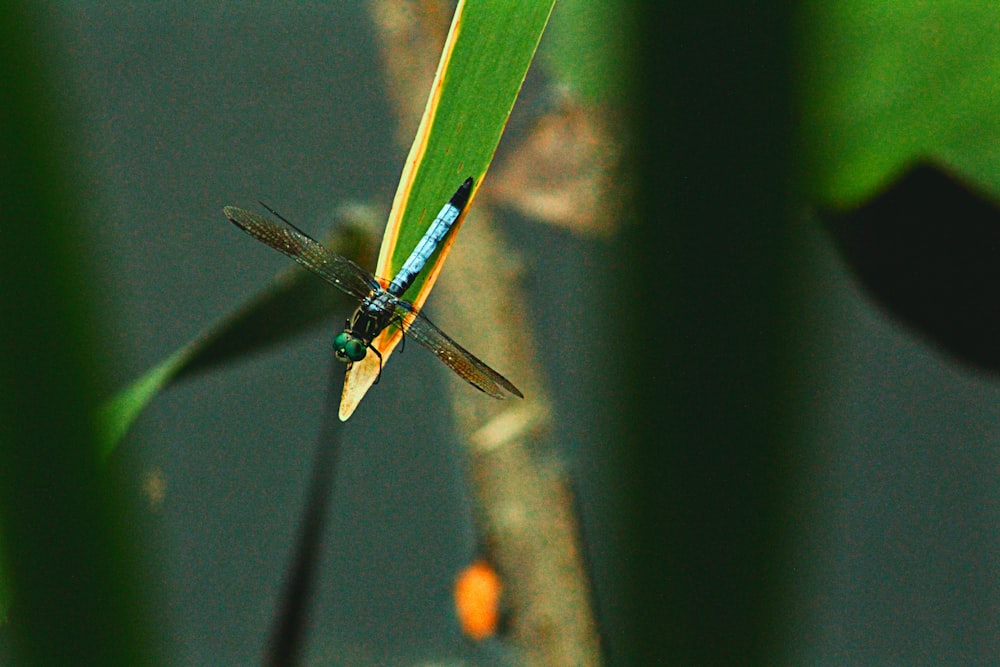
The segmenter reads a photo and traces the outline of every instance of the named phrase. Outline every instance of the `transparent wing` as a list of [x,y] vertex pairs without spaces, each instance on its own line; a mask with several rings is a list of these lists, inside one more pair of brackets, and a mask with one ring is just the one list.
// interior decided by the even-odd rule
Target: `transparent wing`
[[[523,394],[509,381],[458,344],[442,331],[420,312],[416,312],[405,302],[397,302],[397,313],[404,323],[404,330],[412,338],[433,352],[438,358],[469,383],[494,398],[504,399],[511,395],[523,398]],[[406,324],[406,317],[414,312],[415,316]]]
[[229,220],[251,236],[290,257],[344,292],[361,301],[373,291],[380,291],[381,287],[372,274],[347,258],[332,252],[287,221],[268,218],[236,207],[228,206],[222,209]]

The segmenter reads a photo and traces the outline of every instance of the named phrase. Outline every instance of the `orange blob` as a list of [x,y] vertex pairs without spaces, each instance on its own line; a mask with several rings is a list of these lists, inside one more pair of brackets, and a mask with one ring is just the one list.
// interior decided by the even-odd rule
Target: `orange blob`
[[472,639],[480,641],[496,633],[499,619],[499,608],[502,589],[500,577],[492,567],[485,560],[476,560],[456,577],[454,591],[456,613],[463,632]]

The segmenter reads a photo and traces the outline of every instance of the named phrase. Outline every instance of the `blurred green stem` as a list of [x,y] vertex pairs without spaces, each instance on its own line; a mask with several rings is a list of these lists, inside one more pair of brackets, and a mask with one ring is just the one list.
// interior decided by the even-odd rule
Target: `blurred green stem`
[[40,45],[48,43],[38,14],[28,3],[12,1],[0,5],[0,141],[0,203],[4,218],[4,239],[0,246],[0,341],[0,519],[4,583],[10,596],[8,616],[19,664],[56,665],[148,665],[150,652],[141,632],[137,578],[130,561],[122,523],[124,513],[116,485],[99,463],[94,424],[96,371],[93,356],[93,314],[82,286],[90,284],[82,270],[79,222],[72,217],[78,209],[63,166],[72,162],[63,121],[54,110],[51,82]]

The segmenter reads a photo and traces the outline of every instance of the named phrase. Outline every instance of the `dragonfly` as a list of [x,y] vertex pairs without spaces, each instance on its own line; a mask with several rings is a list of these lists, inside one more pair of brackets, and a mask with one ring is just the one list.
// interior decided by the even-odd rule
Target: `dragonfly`
[[462,213],[468,203],[474,181],[470,176],[458,189],[440,211],[402,266],[386,287],[370,272],[349,259],[333,252],[309,236],[269,207],[264,205],[277,220],[231,206],[224,207],[223,212],[230,221],[249,235],[286,255],[360,303],[346,322],[345,330],[334,338],[333,346],[335,358],[349,365],[362,361],[370,350],[379,358],[379,376],[381,376],[382,355],[372,341],[390,325],[401,328],[405,335],[417,341],[467,382],[490,396],[499,399],[524,396],[512,383],[449,337],[403,296]]

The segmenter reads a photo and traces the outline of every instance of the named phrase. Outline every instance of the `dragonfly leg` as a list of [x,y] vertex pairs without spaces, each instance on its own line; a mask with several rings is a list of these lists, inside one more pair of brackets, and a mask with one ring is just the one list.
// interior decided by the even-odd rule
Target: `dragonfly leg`
[[378,384],[380,380],[382,372],[382,356],[378,350],[373,346],[369,346],[369,350],[373,352],[379,359],[379,370],[375,380],[374,380],[373,384]]
[[400,349],[400,353],[405,352],[406,335],[406,331],[403,325],[403,318],[397,313],[389,322],[387,326],[390,325],[397,327],[401,335]]

